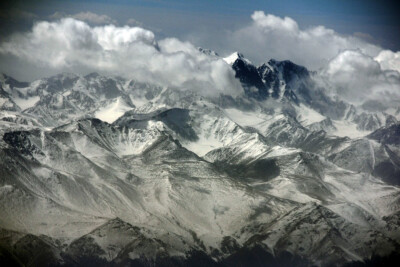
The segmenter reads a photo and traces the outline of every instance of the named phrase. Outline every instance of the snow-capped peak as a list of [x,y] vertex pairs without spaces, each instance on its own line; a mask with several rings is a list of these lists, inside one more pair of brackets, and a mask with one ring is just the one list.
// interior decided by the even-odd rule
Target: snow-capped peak
[[244,61],[249,64],[251,64],[251,62],[247,59],[240,53],[239,52],[235,52],[230,55],[230,56],[223,58],[224,61],[231,65],[235,63],[236,61],[236,60],[240,59]]

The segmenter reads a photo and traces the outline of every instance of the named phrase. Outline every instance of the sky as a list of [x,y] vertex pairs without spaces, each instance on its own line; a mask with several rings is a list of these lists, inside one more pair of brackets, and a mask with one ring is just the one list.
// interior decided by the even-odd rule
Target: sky
[[140,1],[116,0],[112,1],[98,0],[39,0],[33,1],[15,0],[0,4],[0,71],[20,80],[30,81],[62,72],[85,74],[95,71],[105,74],[116,75],[161,85],[195,89],[210,95],[221,92],[235,94],[242,91],[230,66],[220,58],[205,55],[197,50],[198,46],[216,51],[222,58],[236,51],[240,52],[256,65],[266,62],[270,59],[289,60],[319,72],[321,77],[335,86],[338,92],[352,101],[361,102],[369,99],[384,98],[388,101],[400,100],[400,25],[395,1],[349,0],[283,0],[279,1],[265,0],[244,1],[228,0],[174,0],[166,1],[160,0]]
[[[355,34],[381,46],[396,51],[400,50],[400,26],[398,16],[398,4],[392,0],[279,0],[257,0],[249,1],[227,0],[149,0],[145,1],[129,0],[88,0],[84,1],[70,0],[63,0],[45,1],[41,0],[31,1],[13,0],[1,4],[0,33],[4,35],[17,30],[26,30],[33,19],[44,19],[56,12],[71,14],[88,11],[109,16],[121,25],[132,19],[151,29],[160,31],[160,36],[171,36],[186,39],[195,34],[207,32],[215,32],[235,29],[250,21],[249,18],[253,11],[258,10],[279,16],[288,16],[294,19],[304,28],[316,25],[323,25],[342,34]],[[216,46],[211,48],[219,48],[214,44],[205,40],[199,45],[206,46]]]

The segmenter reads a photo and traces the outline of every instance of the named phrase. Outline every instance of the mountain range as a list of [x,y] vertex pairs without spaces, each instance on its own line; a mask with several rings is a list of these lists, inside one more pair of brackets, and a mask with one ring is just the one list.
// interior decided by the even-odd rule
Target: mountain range
[[[85,76],[65,73],[31,82],[20,82],[4,74],[0,78],[0,260],[8,265],[53,266],[357,266],[389,265],[400,258],[400,108],[374,112],[349,103],[331,91],[329,81],[321,81],[321,75],[289,61],[271,60],[257,67],[238,52],[222,59],[232,67],[243,88],[243,94],[210,96],[185,88],[168,87],[94,73]],[[217,53],[206,49],[200,49],[204,54],[221,59]]]

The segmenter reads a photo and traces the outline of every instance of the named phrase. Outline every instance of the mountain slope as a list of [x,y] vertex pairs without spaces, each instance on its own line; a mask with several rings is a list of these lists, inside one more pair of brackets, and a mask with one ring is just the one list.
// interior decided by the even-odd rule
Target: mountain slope
[[[18,265],[117,266],[148,266],[161,265],[182,266],[273,265],[282,266],[343,265],[394,256],[400,251],[400,190],[399,186],[400,155],[397,115],[384,112],[374,113],[352,105],[329,93],[318,81],[318,74],[291,62],[271,60],[257,67],[238,52],[223,59],[231,65],[243,87],[243,94],[237,96],[223,95],[210,97],[186,88],[165,87],[93,73],[86,76],[62,74],[28,83],[21,83],[7,76],[0,76],[0,261]],[[218,54],[202,49],[206,55],[218,58]]]

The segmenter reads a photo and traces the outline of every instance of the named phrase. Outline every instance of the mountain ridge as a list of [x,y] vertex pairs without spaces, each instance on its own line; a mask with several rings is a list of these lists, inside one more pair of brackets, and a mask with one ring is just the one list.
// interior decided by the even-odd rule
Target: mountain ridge
[[[243,87],[243,93],[238,96],[205,96],[187,89],[168,87],[94,74],[85,75],[63,74],[23,84],[7,76],[0,81],[0,126],[0,195],[1,261],[18,264],[41,264],[76,266],[93,264],[97,266],[122,265],[142,266],[165,265],[179,266],[194,265],[221,266],[247,264],[262,265],[267,263],[280,266],[322,266],[354,264],[380,258],[395,259],[400,247],[400,178],[400,147],[397,136],[399,122],[397,113],[369,112],[330,95],[315,80],[316,73],[288,61],[271,60],[257,67],[237,53],[229,61]],[[219,58],[218,54],[202,49],[203,53]]]

